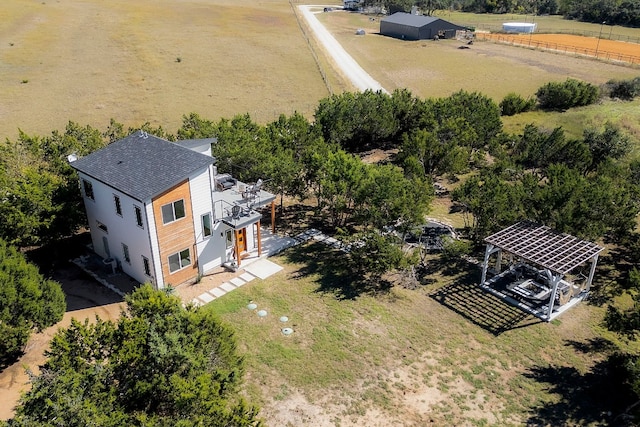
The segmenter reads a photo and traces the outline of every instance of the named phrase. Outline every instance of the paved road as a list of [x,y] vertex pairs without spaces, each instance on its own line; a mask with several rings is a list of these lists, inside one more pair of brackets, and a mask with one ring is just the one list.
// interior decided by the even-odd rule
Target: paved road
[[359,65],[344,49],[340,44],[326,29],[315,16],[316,13],[321,13],[326,5],[300,5],[298,7],[309,26],[312,30],[316,39],[326,50],[330,56],[356,88],[363,92],[368,89],[389,93]]

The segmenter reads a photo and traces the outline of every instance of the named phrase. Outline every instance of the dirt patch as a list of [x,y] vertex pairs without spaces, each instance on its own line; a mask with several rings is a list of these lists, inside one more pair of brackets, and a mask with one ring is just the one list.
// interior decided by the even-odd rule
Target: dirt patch
[[518,35],[506,34],[479,33],[477,38],[496,41],[511,44],[521,45],[538,49],[556,51],[569,54],[574,54],[595,57],[602,59],[614,60],[636,64],[640,64],[640,45],[633,43],[566,34],[533,34],[529,35],[519,34]]
[[12,417],[21,394],[29,390],[29,379],[26,369],[37,372],[40,365],[44,363],[45,359],[44,353],[47,349],[51,339],[58,330],[69,326],[73,318],[82,321],[86,319],[93,321],[97,316],[105,320],[114,320],[118,318],[123,305],[121,297],[90,279],[78,268],[71,264],[66,264],[54,273],[52,278],[61,283],[66,296],[67,310],[62,319],[59,323],[39,333],[32,335],[25,349],[25,354],[15,363],[0,373],[0,403],[0,420],[5,420]]

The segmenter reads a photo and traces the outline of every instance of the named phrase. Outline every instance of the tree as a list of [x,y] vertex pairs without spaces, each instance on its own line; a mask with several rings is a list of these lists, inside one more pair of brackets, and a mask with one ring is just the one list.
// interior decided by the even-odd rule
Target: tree
[[350,254],[351,266],[355,273],[364,279],[374,282],[378,281],[387,272],[393,269],[403,268],[405,259],[402,251],[397,241],[391,236],[385,236],[376,231],[371,231],[354,236],[352,247]]
[[72,233],[85,221],[84,210],[78,187],[77,175],[68,162],[67,156],[71,154],[82,156],[104,146],[103,134],[89,126],[82,127],[73,122],[68,122],[64,134],[54,130],[50,137],[33,137],[21,132],[16,143],[8,140],[0,144],[0,180],[3,184],[2,196],[0,200],[0,236],[10,243],[21,247],[49,242]]
[[430,183],[420,178],[409,179],[404,176],[402,169],[392,165],[366,165],[367,170],[364,176],[363,183],[359,187],[359,192],[356,197],[356,214],[360,224],[380,230],[387,226],[396,226],[407,230],[418,224],[422,224],[430,203],[433,198],[433,187]]
[[47,361],[41,369],[41,374],[34,378],[31,390],[23,396],[10,426],[85,426],[90,425],[113,426],[131,425],[146,426],[258,426],[257,409],[246,404],[236,394],[243,370],[241,357],[237,355],[233,334],[209,312],[192,307],[183,308],[179,299],[145,285],[126,298],[127,309],[116,323],[97,319],[95,323],[73,321],[69,328],[59,331],[51,342]]
[[502,116],[512,116],[520,113],[529,111],[535,108],[536,99],[528,98],[530,99],[525,99],[518,94],[514,93],[508,93],[502,100],[499,105]]
[[0,238],[0,338],[0,366],[13,361],[22,351],[30,335],[33,330],[39,331],[60,321],[66,309],[65,297],[59,284],[53,281],[44,279],[35,266],[27,262],[23,255]]
[[608,159],[617,160],[622,158],[631,152],[631,143],[629,137],[623,133],[619,128],[610,122],[606,122],[603,131],[599,132],[595,129],[586,129],[584,132],[584,141],[590,152],[592,161],[587,171],[594,171],[603,162]]
[[599,99],[599,88],[589,83],[570,78],[563,82],[550,82],[540,87],[536,93],[538,104],[541,109],[562,111],[570,108],[589,105],[595,102]]

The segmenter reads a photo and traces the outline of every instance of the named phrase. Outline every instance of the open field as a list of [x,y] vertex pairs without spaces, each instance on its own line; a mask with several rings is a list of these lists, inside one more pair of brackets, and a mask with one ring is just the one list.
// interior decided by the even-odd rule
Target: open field
[[[193,112],[212,120],[248,112],[260,124],[274,120],[278,114],[298,111],[311,118],[318,101],[330,94],[350,90],[313,40],[301,30],[294,13],[295,7],[282,0],[268,0],[261,2],[234,2],[230,0],[124,1],[75,0],[67,2],[36,2],[29,0],[6,0],[0,12],[0,137],[14,139],[20,128],[29,134],[42,135],[64,127],[69,120],[104,129],[112,118],[133,128],[147,122],[174,132],[180,126],[183,115]],[[458,42],[405,42],[378,36],[379,23],[359,14],[335,12],[320,14],[320,18],[355,59],[389,90],[406,87],[420,97],[446,96],[459,89],[482,92],[498,100],[511,91],[529,96],[545,82],[573,77],[600,84],[610,78],[627,78],[639,75],[640,70],[580,58],[488,43],[477,43],[470,49],[460,51]],[[600,26],[560,20],[556,17],[536,17],[539,28],[574,27],[582,31],[597,31]],[[491,20],[509,18],[453,13],[443,17],[467,25],[491,25]],[[630,37],[640,31],[614,27],[611,34]],[[364,37],[354,36],[356,28],[365,28],[368,34]]]
[[[291,249],[273,260],[284,266],[284,271],[264,281],[257,280],[205,306],[234,326],[248,366],[245,394],[260,405],[268,426],[401,426],[564,425],[571,426],[606,425],[612,418],[603,412],[607,404],[624,405],[624,392],[611,390],[601,362],[610,343],[599,338],[603,332],[598,324],[604,309],[583,303],[549,325],[499,301],[474,286],[479,270],[473,265],[444,265],[432,260],[429,284],[413,290],[396,287],[387,293],[354,295],[341,272],[341,254],[318,243]],[[265,319],[245,307],[251,300],[269,313]],[[295,332],[288,337],[281,333],[282,327],[292,327]],[[289,319],[285,324],[278,320],[285,315]]]
[[111,117],[127,126],[138,126],[146,122],[176,132],[183,115],[194,112],[213,120],[248,112],[259,122],[273,121],[281,113],[291,114],[295,110],[310,116],[320,99],[329,93],[288,2],[280,0],[251,1],[207,0],[102,1],[98,0],[80,0],[43,2],[28,0],[4,0],[0,9],[0,138],[16,138],[19,128],[30,134],[46,134],[55,129],[63,129],[69,120],[105,129]]
[[[640,68],[620,65],[557,53],[553,53],[487,42],[477,42],[468,49],[458,49],[463,43],[453,40],[439,40],[404,41],[379,35],[379,16],[373,20],[360,14],[344,12],[322,13],[318,16],[356,61],[389,91],[399,88],[408,88],[416,95],[424,98],[447,96],[460,89],[481,92],[498,101],[512,91],[526,97],[532,96],[539,87],[550,81],[562,81],[570,77],[600,85],[610,79],[625,79],[640,76]],[[365,29],[367,36],[357,36],[354,31],[359,28]]]

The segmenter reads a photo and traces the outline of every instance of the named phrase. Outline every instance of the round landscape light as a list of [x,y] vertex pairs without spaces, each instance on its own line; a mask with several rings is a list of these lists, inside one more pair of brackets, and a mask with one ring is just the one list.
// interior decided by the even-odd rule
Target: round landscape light
[[288,321],[289,320],[287,316],[282,316],[281,318],[280,316],[280,321],[283,322],[283,323]]
[[283,334],[286,335],[290,335],[294,332],[292,328],[283,328],[282,331]]
[[265,310],[260,310],[257,312],[258,316],[263,317],[267,316],[267,311]]
[[257,304],[253,303],[249,303],[247,306],[248,309],[251,310],[255,310],[257,308]]

